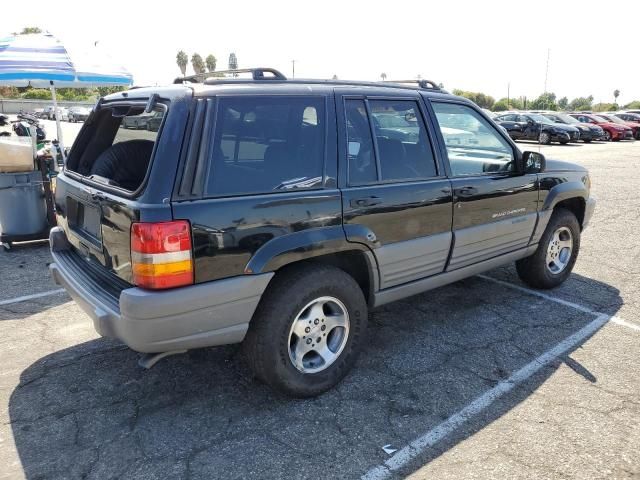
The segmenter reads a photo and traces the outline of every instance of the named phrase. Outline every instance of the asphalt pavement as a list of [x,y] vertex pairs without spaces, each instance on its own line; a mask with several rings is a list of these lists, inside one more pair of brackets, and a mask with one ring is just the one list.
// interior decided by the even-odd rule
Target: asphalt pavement
[[524,287],[511,265],[371,311],[368,343],[352,373],[337,388],[313,400],[293,400],[277,395],[251,376],[237,346],[197,350],[164,359],[148,371],[137,366],[138,354],[115,341],[98,337],[86,315],[48,279],[47,264],[50,260],[46,245],[35,243],[15,247],[11,253],[0,252],[0,479],[105,479],[109,478],[180,479],[453,478],[640,478],[640,244],[637,233],[640,223],[640,142],[602,143],[542,147],[520,141],[520,149],[541,150],[547,157],[573,161],[589,168],[598,205],[589,228],[583,234],[581,250],[573,275],[562,287],[541,293]]

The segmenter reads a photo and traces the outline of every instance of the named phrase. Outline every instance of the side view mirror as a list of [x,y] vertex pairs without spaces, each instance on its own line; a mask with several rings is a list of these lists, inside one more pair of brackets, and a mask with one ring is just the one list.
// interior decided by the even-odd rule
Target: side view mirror
[[528,121],[527,119],[527,124],[529,125],[533,125],[534,123],[533,121],[529,119]]
[[531,151],[527,151],[522,154],[522,173],[539,173],[544,171],[546,166],[546,160],[544,155],[540,153]]

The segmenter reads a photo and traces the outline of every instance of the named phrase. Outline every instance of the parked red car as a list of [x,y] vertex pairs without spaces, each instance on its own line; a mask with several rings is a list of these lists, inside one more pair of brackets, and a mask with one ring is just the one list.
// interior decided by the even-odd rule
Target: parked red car
[[607,120],[620,125],[625,125],[631,128],[633,132],[633,137],[636,139],[640,139],[640,122],[632,120],[623,119],[615,114],[605,113],[607,114],[601,113],[597,115]]
[[633,139],[633,132],[631,128],[625,125],[621,125],[610,121],[598,115],[585,113],[571,113],[569,114],[581,122],[599,125],[605,132],[605,140],[616,141],[624,139]]

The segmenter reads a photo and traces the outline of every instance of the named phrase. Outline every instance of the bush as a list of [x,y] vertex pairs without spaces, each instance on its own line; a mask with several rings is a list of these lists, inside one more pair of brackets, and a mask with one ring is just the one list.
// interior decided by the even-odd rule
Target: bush
[[16,87],[8,86],[6,87],[0,87],[0,98],[6,98],[10,99],[15,98],[19,98],[20,95],[18,90]]
[[598,103],[594,105],[593,106],[593,111],[598,112],[600,112],[615,111],[619,109],[618,105],[615,103]]
[[50,90],[42,88],[38,89],[34,88],[27,91],[22,94],[22,98],[27,99],[39,99],[50,100],[52,97]]

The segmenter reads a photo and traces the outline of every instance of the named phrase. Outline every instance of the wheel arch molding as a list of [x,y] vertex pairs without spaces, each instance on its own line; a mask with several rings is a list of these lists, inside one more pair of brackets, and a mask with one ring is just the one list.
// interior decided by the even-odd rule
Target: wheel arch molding
[[312,259],[328,255],[343,253],[351,251],[360,252],[367,256],[370,252],[366,245],[347,241],[342,225],[336,226],[305,230],[274,238],[259,248],[246,265],[244,269],[244,274],[255,274],[277,270],[289,264]]
[[586,201],[589,196],[589,193],[585,185],[579,181],[570,181],[551,188],[542,206],[542,211],[552,210],[559,206],[564,206],[573,212],[576,216],[581,226],[583,224]]

